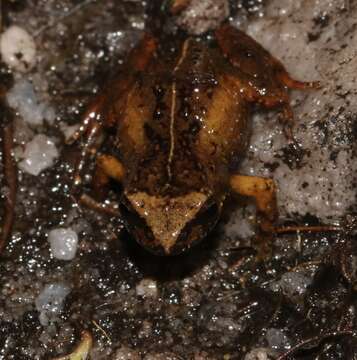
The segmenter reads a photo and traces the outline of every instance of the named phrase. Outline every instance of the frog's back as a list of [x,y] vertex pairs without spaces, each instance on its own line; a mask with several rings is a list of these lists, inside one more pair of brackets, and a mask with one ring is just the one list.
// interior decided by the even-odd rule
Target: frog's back
[[178,195],[193,191],[198,191],[208,187],[211,191],[228,177],[229,166],[245,147],[248,138],[247,113],[249,108],[226,76],[229,65],[214,46],[210,47],[198,39],[189,38],[182,41],[171,49],[159,50],[143,72],[138,73],[128,95],[123,118],[120,123],[118,134],[118,142],[122,150],[119,154],[129,173],[128,183],[135,184],[135,190],[139,189],[152,194],[162,193],[168,190],[171,194]]

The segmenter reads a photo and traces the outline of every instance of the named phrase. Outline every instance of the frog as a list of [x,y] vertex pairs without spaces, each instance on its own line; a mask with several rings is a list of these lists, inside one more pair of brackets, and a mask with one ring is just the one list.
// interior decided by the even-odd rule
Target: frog
[[[122,218],[127,230],[140,245],[153,254],[163,256],[177,255],[191,248],[207,237],[219,221],[226,199],[236,194],[254,198],[256,209],[257,232],[255,248],[260,257],[269,256],[278,218],[277,189],[273,179],[239,174],[239,166],[246,153],[252,131],[252,115],[257,110],[276,110],[282,123],[288,141],[293,141],[292,128],[294,118],[289,95],[290,89],[305,90],[319,88],[319,83],[315,81],[300,81],[293,78],[281,62],[250,36],[228,23],[224,23],[214,30],[210,36],[193,36],[182,33],[163,40],[149,32],[145,33],[129,54],[121,72],[103,87],[91,101],[83,115],[82,123],[73,140],[82,139],[81,154],[74,173],[74,189],[79,189],[83,183],[82,172],[91,156],[95,157],[95,166],[89,192],[78,195],[83,204]],[[101,201],[110,190],[113,182],[119,184],[121,190],[116,192],[114,205]]]

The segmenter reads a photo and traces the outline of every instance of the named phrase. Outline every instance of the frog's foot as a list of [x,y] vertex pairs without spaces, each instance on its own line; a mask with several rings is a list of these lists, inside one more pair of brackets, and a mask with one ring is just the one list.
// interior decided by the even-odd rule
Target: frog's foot
[[287,233],[304,232],[337,232],[342,230],[343,228],[339,226],[328,225],[308,226],[283,226],[279,227],[275,225],[277,221],[278,217],[276,194],[276,187],[273,179],[250,176],[236,175],[231,175],[230,184],[232,190],[237,193],[244,196],[252,197],[255,199],[257,210],[257,215],[258,233],[256,237],[257,243],[257,258],[260,260],[268,259],[271,255],[272,247],[272,242],[275,234],[276,235]]
[[235,83],[237,91],[248,101],[259,105],[266,109],[276,109],[281,110],[281,119],[284,125],[284,130],[287,137],[292,141],[292,126],[294,118],[290,103],[288,91],[290,89],[306,90],[320,88],[320,82],[304,82],[293,79],[286,70],[282,63],[274,57],[251,37],[229,25],[225,24],[216,30],[215,34],[218,45],[227,59],[233,67],[233,70],[224,76],[229,81]]
[[240,195],[252,197],[255,199],[257,210],[257,223],[259,228],[259,232],[257,237],[258,245],[257,251],[258,253],[258,258],[263,259],[269,258],[271,254],[273,235],[275,231],[275,227],[274,225],[278,217],[277,203],[276,198],[276,187],[274,181],[271,179],[251,176],[233,175],[230,180],[230,184],[233,191],[240,194]]
[[297,80],[291,77],[289,73],[286,70],[280,62],[280,65],[282,68],[280,72],[277,76],[280,79],[281,83],[285,85],[288,89],[302,90],[317,89],[321,88],[321,84],[319,81],[305,82]]

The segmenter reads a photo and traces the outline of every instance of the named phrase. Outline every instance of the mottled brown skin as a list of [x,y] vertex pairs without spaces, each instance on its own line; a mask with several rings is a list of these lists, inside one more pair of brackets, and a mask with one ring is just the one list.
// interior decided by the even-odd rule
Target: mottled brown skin
[[[249,36],[227,25],[223,25],[215,33],[210,42],[192,37],[167,40],[161,44],[148,33],[130,55],[122,75],[108,85],[92,103],[84,117],[83,125],[77,137],[84,133],[86,139],[75,177],[76,185],[81,184],[81,172],[90,152],[98,150],[98,135],[104,130],[107,135],[103,148],[110,149],[97,157],[97,167],[93,182],[94,196],[107,186],[110,178],[120,182],[123,190],[118,199],[120,212],[124,219],[128,230],[143,247],[157,254],[176,254],[188,248],[206,236],[218,221],[224,200],[231,191],[256,198],[259,225],[265,241],[273,231],[277,214],[275,188],[273,180],[237,175],[237,167],[244,154],[249,141],[251,116],[254,104],[266,109],[279,109],[289,137],[292,113],[289,103],[288,88],[304,89],[314,87],[317,83],[303,83],[292,79],[281,64]],[[258,249],[261,254],[268,253],[268,244],[263,242]]]

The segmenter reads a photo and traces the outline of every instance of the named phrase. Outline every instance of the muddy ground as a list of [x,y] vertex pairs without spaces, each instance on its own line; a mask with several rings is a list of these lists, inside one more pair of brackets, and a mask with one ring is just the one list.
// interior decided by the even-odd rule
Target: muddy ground
[[[94,338],[90,359],[335,359],[357,359],[356,316],[356,250],[354,227],[356,208],[356,155],[357,3],[353,1],[303,0],[231,1],[228,8],[231,23],[252,35],[284,63],[290,72],[299,79],[320,80],[323,86],[316,92],[291,94],[296,121],[294,133],[300,145],[297,149],[288,147],[275,113],[258,113],[254,116],[252,142],[242,166],[242,173],[275,177],[279,187],[278,200],[282,223],[309,224],[323,223],[343,226],[343,232],[329,233],[280,235],[274,239],[274,255],[270,261],[258,262],[249,246],[254,239],[254,205],[240,198],[228,201],[222,221],[203,243],[188,253],[174,258],[157,258],[143,251],[126,232],[120,219],[97,213],[77,205],[70,193],[74,161],[78,153],[78,146],[64,146],[66,130],[78,123],[89,100],[111,74],[117,71],[146,28],[145,19],[151,15],[148,2],[115,0],[95,1],[14,0],[2,2],[3,31],[15,24],[23,28],[33,37],[37,50],[32,68],[24,70],[2,66],[1,79],[13,86],[25,83],[27,91],[15,93],[19,103],[26,101],[29,91],[36,104],[24,110],[15,102],[12,106],[15,128],[15,156],[19,165],[16,216],[12,237],[0,261],[0,360],[51,359],[71,352],[80,339],[81,330],[87,329]],[[31,174],[20,163],[26,159],[25,148],[39,134],[46,136],[53,144],[49,151],[56,155],[38,175]],[[78,236],[78,249],[73,260],[59,260],[53,256],[48,239],[49,231],[59,228],[71,228]],[[197,32],[208,23],[214,26],[220,19],[199,6],[179,19],[169,19],[163,31],[176,31],[177,24]],[[46,299],[48,288],[56,290],[51,301]],[[2,196],[6,196],[6,188],[2,185]]]

